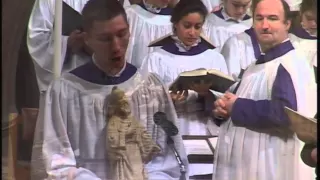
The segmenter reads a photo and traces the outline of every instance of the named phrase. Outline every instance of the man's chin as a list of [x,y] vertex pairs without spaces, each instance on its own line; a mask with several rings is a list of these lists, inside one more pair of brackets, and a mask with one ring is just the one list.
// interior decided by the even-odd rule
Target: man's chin
[[116,61],[113,61],[112,63],[115,68],[122,68],[124,66],[125,62],[125,60],[124,59],[120,59]]

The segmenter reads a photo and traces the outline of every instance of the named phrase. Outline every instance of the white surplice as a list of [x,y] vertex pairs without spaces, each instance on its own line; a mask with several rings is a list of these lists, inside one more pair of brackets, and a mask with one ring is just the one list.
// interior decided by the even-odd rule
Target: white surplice
[[238,77],[240,74],[241,70],[245,70],[249,65],[256,61],[256,59],[254,51],[254,46],[257,46],[258,49],[260,49],[259,45],[256,43],[252,43],[252,39],[248,33],[244,32],[242,32],[242,33],[234,35],[227,40],[223,46],[221,50],[221,54],[224,56],[229,73],[230,76],[234,77]]
[[289,38],[292,43],[297,50],[305,56],[307,60],[310,65],[313,65],[313,59],[316,57],[317,53],[317,40],[315,39],[304,39],[297,36],[291,33],[289,33]]
[[[71,73],[67,73],[50,85],[46,94],[45,101],[40,104],[40,110],[35,132],[35,136],[32,159],[32,179],[35,180],[45,179],[47,172],[49,177],[55,179],[100,180],[106,180],[108,176],[107,172],[106,147],[106,110],[107,97],[115,85],[120,89],[126,92],[129,99],[134,117],[140,121],[151,135],[154,140],[161,148],[161,153],[155,157],[145,166],[150,179],[164,179],[168,180],[179,179],[180,174],[178,165],[172,150],[167,146],[165,133],[161,128],[154,123],[153,116],[158,110],[166,113],[168,120],[179,126],[179,122],[177,119],[171,99],[164,85],[157,76],[150,74],[143,76],[137,71],[122,83],[107,85],[96,84],[85,80]],[[187,158],[184,151],[181,136],[177,135],[173,139],[182,159],[188,168]],[[100,83],[109,79],[100,76],[104,72],[89,71],[96,67],[92,65],[81,73],[97,74]],[[125,70],[123,74],[129,73]]]
[[285,0],[288,4],[290,8],[290,11],[299,11],[300,9],[300,5],[302,2],[302,0]]
[[127,59],[134,61],[127,61],[134,65],[138,68],[140,67],[143,59],[147,54],[153,50],[153,48],[149,48],[148,46],[150,42],[159,38],[167,34],[172,32],[172,25],[170,21],[171,15],[161,15],[152,13],[146,10],[139,5],[134,4],[128,7],[126,10],[131,35],[128,47],[126,54]]
[[[223,56],[214,49],[209,49],[196,52],[196,50],[192,49],[188,50],[190,54],[182,54],[187,51],[177,44],[173,44],[174,47],[179,47],[177,52],[171,49],[167,50],[167,48],[158,48],[147,56],[144,60],[141,69],[145,72],[151,72],[157,74],[166,85],[168,89],[181,72],[193,70],[201,68],[211,69],[215,69],[227,74],[227,68]],[[219,135],[219,128],[204,111],[204,102],[198,102],[198,95],[196,92],[189,90],[187,99],[185,101],[175,104],[176,110],[180,124],[179,130],[182,135]],[[193,164],[191,169],[189,169],[189,175],[191,176],[205,174],[212,174],[212,169],[203,169],[201,164]],[[202,44],[197,44],[196,48]],[[213,165],[209,164],[209,167]],[[203,165],[207,167],[208,165]],[[191,51],[193,51],[191,55]]]
[[216,6],[220,6],[221,2],[221,0],[202,0],[203,4],[206,6],[209,13],[212,12],[213,8],[218,7]]
[[[220,126],[220,132],[215,155],[215,166],[213,180],[303,180],[314,180],[314,169],[307,166],[303,163],[300,157],[301,150],[304,144],[295,137],[288,134],[283,135],[274,133],[274,129],[267,129],[263,131],[235,126],[230,118]],[[316,87],[313,74],[310,70],[310,66],[306,62],[305,58],[300,55],[296,50],[292,50],[284,55],[262,64],[253,64],[249,66],[242,77],[241,83],[236,93],[237,97],[256,100],[270,100],[274,81],[277,74],[277,70],[281,65],[288,72],[292,80],[295,92],[296,92],[297,108],[298,112],[303,114],[308,117],[313,117],[317,110],[316,99]]]
[[[142,70],[154,73],[158,75],[167,86],[168,88],[179,75],[181,72],[193,70],[201,68],[211,69],[215,69],[227,74],[227,70],[225,62],[223,56],[215,50],[209,49],[199,54],[190,56],[191,55],[180,55],[174,54],[163,49],[159,48],[152,52],[145,58],[143,63]],[[207,123],[210,118],[203,113],[203,108],[201,103],[197,103],[196,101],[198,97],[196,92],[189,90],[187,101],[177,104],[176,105],[176,110],[178,114],[179,121],[181,122],[180,131],[182,135],[209,135],[207,128]],[[216,127],[216,133],[218,132],[218,127]],[[211,135],[217,135],[215,133]]]
[[129,7],[131,5],[129,0],[124,0],[123,6],[125,9]]
[[207,17],[206,21],[203,27],[203,31],[206,36],[210,39],[217,48],[219,50],[220,50],[227,39],[236,34],[238,34],[251,27],[252,25],[252,18],[247,19],[249,15],[244,15],[245,19],[236,21],[231,19],[225,12],[223,8],[221,10],[213,13],[210,13]]
[[[53,70],[54,64],[53,60],[54,52],[54,24],[55,0],[36,0],[30,17],[28,26],[27,43],[30,54],[33,60],[38,83],[40,92],[42,91],[46,91],[49,85],[54,78],[54,74]],[[68,36],[62,36],[61,51],[61,62],[60,66],[61,70],[61,74],[67,72],[89,61],[91,57],[83,53],[79,54],[75,54],[70,57],[66,60],[67,46]],[[71,7],[80,13],[88,0],[62,0],[66,3]]]

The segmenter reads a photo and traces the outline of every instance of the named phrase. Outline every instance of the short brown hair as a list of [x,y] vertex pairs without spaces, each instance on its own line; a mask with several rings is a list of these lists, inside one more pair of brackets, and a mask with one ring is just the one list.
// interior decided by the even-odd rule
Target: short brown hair
[[317,0],[302,0],[302,3],[300,5],[300,12],[303,13],[310,10],[314,12],[317,12]]
[[[284,13],[284,17],[286,21],[289,20],[291,20],[291,17],[290,8],[288,4],[285,0],[279,0],[281,3],[283,7]],[[263,0],[252,0],[251,10],[253,18],[254,20],[255,9],[256,11],[257,5]]]
[[94,21],[101,21],[110,20],[115,17],[119,15],[123,15],[125,21],[127,22],[126,12],[121,4],[118,0],[89,0],[84,7],[82,11],[82,19],[83,27],[84,31],[89,31],[92,27]]

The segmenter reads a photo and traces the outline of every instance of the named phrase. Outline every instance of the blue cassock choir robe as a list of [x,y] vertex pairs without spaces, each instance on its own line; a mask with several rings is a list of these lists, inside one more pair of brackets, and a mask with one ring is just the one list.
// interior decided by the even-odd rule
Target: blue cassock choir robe
[[[171,99],[165,87],[158,77],[153,74],[142,76],[140,72],[131,64],[127,63],[121,74],[116,77],[106,76],[92,61],[62,76],[62,77],[51,84],[46,94],[45,101],[41,101],[39,116],[36,127],[34,144],[32,158],[32,179],[36,180],[40,179],[44,179],[48,176],[54,179],[77,179],[81,180],[96,179],[102,179],[104,180],[108,178],[107,169],[108,167],[106,157],[106,127],[108,119],[106,119],[106,97],[115,85],[122,90],[126,92],[135,118],[140,121],[151,135],[154,140],[161,148],[161,153],[155,157],[145,166],[150,179],[178,179],[180,175],[180,171],[173,152],[166,144],[166,136],[164,132],[161,128],[154,124],[153,116],[158,110],[166,113],[169,120],[179,126]],[[181,136],[179,135],[174,137],[176,147],[188,168],[187,159],[184,151]]]
[[260,55],[257,61],[246,69],[240,81],[234,91],[238,97],[233,106],[230,118],[220,126],[219,137],[215,154],[213,180],[220,180],[289,180],[314,179],[314,170],[303,163],[300,157],[300,152],[304,144],[297,139],[296,135],[288,130],[290,122],[284,112],[284,105],[308,117],[313,117],[316,113],[316,85],[314,81],[314,76],[309,66],[304,57],[300,56],[294,48],[289,40],[271,49],[263,55]]
[[[144,59],[142,67],[141,67],[143,71],[151,72],[157,74],[166,85],[168,89],[172,83],[178,78],[179,74],[185,71],[189,71],[201,68],[210,69],[215,69],[227,74],[227,68],[223,56],[214,49],[205,39],[201,38],[201,42],[187,50],[186,50],[177,42],[169,36],[166,38],[161,40],[163,43],[160,48],[151,53]],[[203,113],[204,107],[203,101],[200,100],[196,92],[189,90],[188,97],[185,101],[174,104],[181,124],[180,130],[183,135],[218,135],[218,127],[212,128],[214,132],[208,132],[207,125],[209,117]],[[156,44],[162,44],[160,42]]]

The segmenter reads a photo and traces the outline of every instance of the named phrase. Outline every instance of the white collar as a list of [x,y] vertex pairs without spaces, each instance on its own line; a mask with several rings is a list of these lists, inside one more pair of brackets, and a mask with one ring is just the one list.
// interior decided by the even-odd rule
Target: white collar
[[146,0],[143,0],[143,3],[147,10],[153,13],[157,13],[156,14],[160,13],[160,12],[162,8],[155,7],[155,6],[146,2]]
[[[109,75],[107,76],[116,77],[120,77],[121,73],[122,74],[126,67],[126,62],[123,67],[118,73],[114,75],[110,75],[106,73],[105,74]],[[93,62],[99,69],[103,71],[103,70],[97,63],[95,57],[94,59],[94,55],[93,53],[92,58]]]
[[[261,54],[261,55],[265,55],[265,53],[263,53],[261,48],[260,44],[258,44]],[[281,44],[285,42],[291,40],[289,38],[285,39],[285,40],[281,42]]]
[[236,19],[232,17],[229,16],[226,12],[224,7],[222,7],[221,13],[223,17],[226,21],[234,21],[238,23],[242,22],[244,18],[246,15],[245,13],[240,19]]
[[185,52],[189,51],[192,47],[196,46],[201,42],[201,38],[199,36],[199,38],[194,44],[190,46],[186,46],[178,37],[179,36],[173,35],[171,36],[172,38],[175,42],[176,46],[177,46],[179,51],[181,52]]

